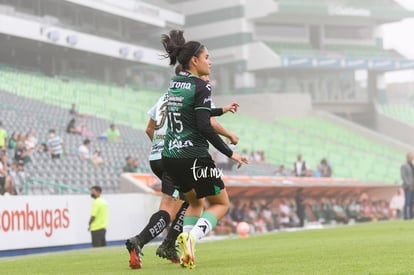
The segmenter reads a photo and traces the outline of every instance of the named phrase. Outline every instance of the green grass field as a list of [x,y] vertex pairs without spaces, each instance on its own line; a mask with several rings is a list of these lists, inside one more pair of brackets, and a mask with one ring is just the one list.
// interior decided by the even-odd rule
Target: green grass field
[[232,275],[247,274],[251,275],[262,274],[414,274],[414,221],[374,223],[328,229],[285,233],[275,233],[241,239],[232,239],[198,244],[196,254],[196,267],[192,270],[183,269],[177,265],[168,262],[155,256],[156,245],[144,248],[143,270],[130,270],[128,266],[128,255],[124,247],[112,247],[65,252],[0,259],[0,274],[154,274],[185,274]]

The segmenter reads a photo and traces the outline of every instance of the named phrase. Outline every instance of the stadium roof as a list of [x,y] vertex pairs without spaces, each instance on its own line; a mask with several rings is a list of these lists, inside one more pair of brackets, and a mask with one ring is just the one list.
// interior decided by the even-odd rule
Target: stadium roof
[[177,12],[169,10],[145,3],[136,1],[128,0],[119,1],[113,0],[100,1],[86,0],[66,0],[64,1],[98,10],[103,12],[141,22],[160,27],[165,27],[168,22],[178,25],[184,25],[185,19],[183,15]]
[[405,18],[414,16],[414,12],[407,10],[393,0],[378,0],[374,1],[370,0],[345,0],[339,1],[317,0],[276,0],[279,9],[278,13],[291,14],[301,14],[329,16],[334,16],[371,18],[386,22],[389,21],[400,20]]

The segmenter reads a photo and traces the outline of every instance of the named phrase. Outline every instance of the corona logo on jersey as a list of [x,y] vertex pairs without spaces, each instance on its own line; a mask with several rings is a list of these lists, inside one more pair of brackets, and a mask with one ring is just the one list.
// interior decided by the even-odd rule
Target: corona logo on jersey
[[70,226],[69,209],[67,208],[62,208],[40,209],[32,208],[28,202],[24,205],[26,206],[19,209],[0,209],[0,232],[9,233],[23,231],[43,231],[46,237],[52,237],[54,230],[66,229]]
[[172,88],[179,89],[189,89],[187,90],[191,89],[191,83],[189,82],[183,82],[171,80],[169,86],[170,89],[174,89]]

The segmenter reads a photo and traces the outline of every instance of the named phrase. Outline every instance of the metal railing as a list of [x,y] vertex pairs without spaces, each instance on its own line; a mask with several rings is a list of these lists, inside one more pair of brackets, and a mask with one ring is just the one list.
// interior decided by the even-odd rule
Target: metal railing
[[51,187],[56,188],[60,191],[58,192],[61,196],[62,195],[66,193],[63,191],[70,190],[84,194],[88,194],[90,189],[86,188],[82,188],[74,186],[67,185],[59,183],[53,181],[36,178],[29,178],[25,180],[24,187],[24,194],[27,195],[29,194],[30,184],[34,183],[38,183]]

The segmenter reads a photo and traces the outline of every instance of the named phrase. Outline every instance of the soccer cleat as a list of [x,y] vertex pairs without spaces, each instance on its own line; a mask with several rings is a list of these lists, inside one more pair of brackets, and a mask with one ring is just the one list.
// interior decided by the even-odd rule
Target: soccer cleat
[[195,267],[194,247],[195,245],[194,237],[189,233],[181,233],[177,238],[178,243],[180,247],[181,252],[180,263],[181,266],[187,268],[187,269],[191,269]]
[[141,248],[138,246],[136,237],[131,237],[133,238],[128,239],[125,244],[128,251],[130,255],[129,265],[131,269],[141,269],[142,267],[142,262],[141,255],[142,257]]
[[171,261],[173,263],[180,263],[180,257],[179,257],[174,243],[165,241],[157,248],[156,253],[156,255],[162,258],[164,258]]

